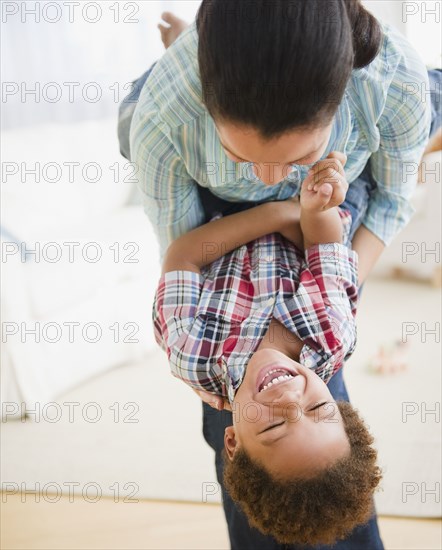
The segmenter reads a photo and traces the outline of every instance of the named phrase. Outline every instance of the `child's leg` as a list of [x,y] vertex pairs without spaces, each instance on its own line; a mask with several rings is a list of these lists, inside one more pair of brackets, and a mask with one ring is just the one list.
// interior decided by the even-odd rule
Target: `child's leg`
[[120,105],[119,109],[118,126],[118,136],[120,147],[120,152],[126,159],[130,160],[130,145],[129,141],[130,127],[135,108],[137,104],[142,89],[148,77],[156,63],[156,61],[143,75],[136,80],[132,82],[133,87],[131,92],[126,96]]
[[[142,89],[149,75],[156,63],[155,61],[150,68],[140,77],[136,80],[132,82],[133,87],[131,92],[126,96],[120,105],[119,110],[118,131],[118,135],[121,153],[126,159],[130,160],[130,150],[129,137],[130,127],[134,111],[136,106]],[[183,31],[188,25],[186,22],[178,18],[169,12],[163,12],[162,19],[171,26],[167,27],[160,23],[158,26],[163,43],[167,49]]]
[[370,194],[375,185],[374,179],[372,178],[370,164],[370,160],[369,160],[360,176],[353,181],[349,183],[349,187],[346,196],[345,200],[340,207],[349,210],[352,218],[351,229],[348,238],[349,242],[351,242],[365,215],[368,206]]
[[161,18],[170,26],[166,27],[163,23],[157,24],[161,34],[161,38],[166,49],[170,46],[183,31],[188,25],[188,23],[172,14],[172,13],[167,11],[162,13]]
[[442,69],[432,69],[428,70],[428,74],[430,87],[432,119],[430,131],[430,138],[436,135],[440,137],[440,132],[442,125]]
[[211,192],[208,188],[198,185],[197,187],[202,206],[205,214],[205,223],[209,222],[216,214],[221,214],[225,216],[246,210],[262,203],[258,201],[242,202],[230,202],[217,196]]

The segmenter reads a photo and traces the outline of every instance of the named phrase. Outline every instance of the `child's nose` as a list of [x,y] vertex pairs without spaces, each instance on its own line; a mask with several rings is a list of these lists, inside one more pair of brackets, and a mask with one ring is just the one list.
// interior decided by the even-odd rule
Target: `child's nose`
[[297,389],[287,389],[274,401],[274,405],[278,405],[284,409],[285,414],[291,414],[292,409],[295,413],[301,406],[302,394],[301,390]]

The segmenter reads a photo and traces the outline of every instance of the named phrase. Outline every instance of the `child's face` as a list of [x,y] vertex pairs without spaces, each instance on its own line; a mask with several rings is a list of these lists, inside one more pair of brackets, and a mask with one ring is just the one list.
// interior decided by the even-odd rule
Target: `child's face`
[[[301,365],[276,349],[266,348],[258,351],[254,354],[247,367],[246,374],[237,392],[232,407],[233,425],[225,429],[225,446],[228,457],[232,459],[236,449],[242,446],[252,458],[258,461],[270,472],[282,477],[307,477],[315,471],[322,469],[349,453],[350,447],[338,407],[326,385],[313,371]],[[266,384],[274,375],[281,376],[291,374],[291,378],[282,380],[263,389]],[[271,370],[280,368],[286,371],[270,374]]]

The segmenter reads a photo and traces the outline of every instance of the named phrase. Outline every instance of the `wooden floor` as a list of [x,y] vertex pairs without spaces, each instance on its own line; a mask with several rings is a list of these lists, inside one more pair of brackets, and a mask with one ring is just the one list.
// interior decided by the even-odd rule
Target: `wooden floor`
[[[1,534],[0,549],[5,550],[38,550],[96,550],[166,549],[170,550],[229,549],[229,542],[222,507],[215,504],[203,504],[145,501],[131,503],[115,502],[107,497],[93,504],[75,496],[73,502],[64,497],[52,504],[45,499],[35,502],[35,495],[26,495],[26,502],[22,503],[19,496],[3,496],[1,507]],[[440,550],[442,546],[441,523],[437,520],[416,520],[396,518],[380,518],[380,526],[386,550]]]

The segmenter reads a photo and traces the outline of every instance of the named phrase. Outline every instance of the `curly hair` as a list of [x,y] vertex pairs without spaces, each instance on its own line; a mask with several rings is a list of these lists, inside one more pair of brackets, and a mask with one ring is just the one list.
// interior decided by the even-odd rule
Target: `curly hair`
[[224,484],[231,497],[241,508],[248,518],[250,524],[266,535],[271,535],[281,544],[302,544],[306,545],[331,544],[346,537],[356,526],[365,523],[373,512],[373,494],[382,477],[381,471],[376,463],[377,451],[371,446],[374,440],[363,420],[349,402],[337,401],[350,447],[350,454],[337,460],[333,465],[322,470],[315,477],[278,480],[271,476],[263,466],[252,460],[242,447],[237,450],[231,461],[223,449],[224,471]]

